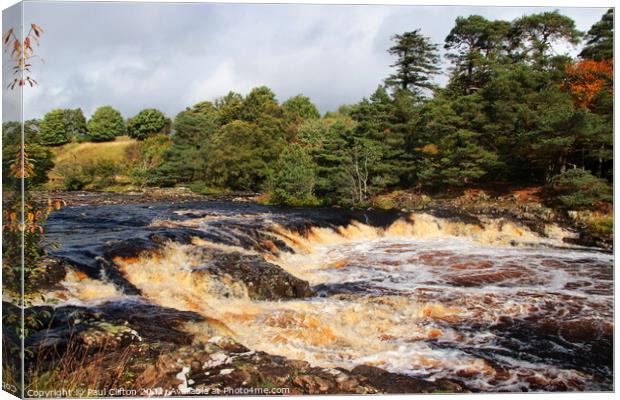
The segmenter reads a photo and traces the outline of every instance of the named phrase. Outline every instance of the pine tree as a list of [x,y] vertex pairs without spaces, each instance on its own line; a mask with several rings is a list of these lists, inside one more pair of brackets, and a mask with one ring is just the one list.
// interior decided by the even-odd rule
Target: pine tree
[[608,9],[606,13],[602,16],[601,20],[594,24],[586,34],[586,45],[580,53],[580,57],[587,59],[593,59],[597,61],[611,59],[613,58],[614,34],[614,9]]
[[437,45],[431,43],[429,38],[421,35],[419,30],[396,35],[391,39],[396,43],[387,51],[392,55],[396,56],[397,60],[392,66],[397,71],[386,79],[386,83],[390,88],[408,91],[420,96],[424,90],[432,89],[435,85],[432,82],[432,76],[439,71],[438,63],[439,59]]
[[293,206],[310,205],[319,203],[314,195],[314,191],[316,184],[316,166],[311,157],[301,145],[297,144],[290,144],[282,152],[270,173],[267,186],[270,197],[270,201],[274,204],[280,204]]

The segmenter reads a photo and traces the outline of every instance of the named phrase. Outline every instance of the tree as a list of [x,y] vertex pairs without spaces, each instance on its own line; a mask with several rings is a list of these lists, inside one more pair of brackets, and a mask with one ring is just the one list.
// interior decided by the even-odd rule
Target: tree
[[613,67],[611,61],[607,59],[597,60],[584,60],[574,64],[569,64],[566,69],[566,80],[564,85],[573,94],[578,105],[584,107],[590,107],[597,96],[604,90],[611,91],[613,86]]
[[165,152],[171,147],[172,143],[171,138],[165,134],[152,135],[141,141],[127,148],[126,153],[126,158],[132,160],[132,166],[130,174],[135,184],[142,186],[154,184],[158,184],[158,168],[162,165]]
[[140,140],[143,140],[155,134],[162,133],[166,125],[166,117],[162,112],[156,109],[144,109],[128,121],[127,126],[127,132],[130,137]]
[[601,20],[594,24],[586,34],[586,45],[580,53],[580,57],[586,59],[592,59],[596,61],[607,60],[613,58],[614,32],[614,11],[611,7],[602,17]]
[[97,109],[87,124],[88,133],[88,137],[91,141],[98,142],[114,140],[115,137],[126,133],[125,123],[120,112],[119,112],[110,106],[104,106]]
[[231,91],[225,96],[219,98],[215,100],[214,105],[217,112],[219,116],[219,125],[225,125],[232,121],[242,119],[242,115],[243,97],[241,94],[237,93]]
[[397,57],[396,62],[390,66],[396,68],[396,72],[386,79],[386,84],[396,90],[410,91],[417,95],[421,95],[424,89],[432,89],[434,85],[431,80],[432,75],[436,74],[439,70],[438,66],[439,60],[437,49],[437,45],[431,43],[430,39],[420,34],[419,30],[396,35],[391,39],[396,43],[387,51],[392,55]]
[[377,193],[377,188],[384,187],[384,183],[380,181],[382,177],[377,177],[376,172],[378,163],[381,157],[381,152],[377,144],[369,140],[360,138],[356,138],[351,145],[344,153],[346,157],[343,166],[343,170],[339,172],[343,177],[342,181],[343,185],[339,186],[339,191],[350,198],[350,204],[355,205],[364,205],[369,199],[371,194]]
[[457,18],[454,26],[446,38],[444,48],[449,51],[447,58],[451,60],[453,67],[452,74],[449,86],[453,88],[458,87],[461,94],[469,94],[483,86],[488,79],[494,64],[500,62],[507,50],[509,34],[511,29],[510,23],[503,21],[490,21],[479,15],[472,15],[466,18],[462,17]]
[[316,119],[320,118],[320,114],[318,110],[308,97],[300,94],[290,98],[283,103],[282,106],[287,117],[291,119],[299,119],[301,120]]
[[[22,125],[19,121],[9,121],[2,124],[2,146],[13,145],[18,145],[21,143]],[[41,144],[40,138],[39,136],[41,120],[31,119],[24,122],[23,127],[24,143],[29,144]]]
[[55,109],[45,114],[40,126],[40,131],[39,135],[41,143],[45,145],[52,146],[62,145],[70,141],[66,131],[65,122],[65,112],[61,109]]
[[196,104],[176,115],[173,125],[174,131],[172,137],[172,146],[163,154],[164,161],[158,171],[155,180],[158,184],[167,186],[177,183],[186,183],[205,179],[206,173],[207,146],[212,135],[220,125],[220,115],[213,103],[207,101]]
[[406,91],[399,91],[395,93],[396,102],[389,95],[384,87],[380,86],[369,98],[363,100],[351,109],[350,115],[357,123],[353,131],[353,136],[358,139],[356,146],[360,148],[368,149],[372,148],[373,159],[372,168],[369,172],[372,177],[367,186],[371,192],[377,192],[391,186],[397,185],[409,170],[410,166],[405,150],[405,133],[399,123],[404,122],[402,118],[408,119],[408,115],[401,115],[397,111],[412,108],[414,101],[410,92]]
[[76,109],[64,109],[64,121],[65,131],[68,138],[71,141],[81,140],[87,136],[86,120],[80,107]]
[[424,186],[438,188],[467,186],[478,182],[500,164],[498,154],[488,146],[485,140],[485,134],[482,128],[484,121],[484,103],[478,93],[452,100],[438,98],[430,102],[422,109],[416,130],[422,136],[418,140],[418,164],[416,168],[419,180]]
[[241,119],[247,122],[255,122],[262,114],[272,114],[275,112],[279,111],[279,106],[273,91],[266,86],[262,86],[253,88],[243,101],[242,105],[240,107],[240,119]]
[[309,205],[317,204],[318,201],[314,195],[314,190],[316,183],[316,166],[310,156],[304,148],[298,144],[290,144],[283,150],[269,175],[267,186],[271,203],[294,206]]
[[268,173],[270,162],[275,161],[276,154],[269,147],[272,143],[261,130],[251,123],[237,120],[222,127],[214,133],[206,148],[209,156],[206,160],[207,182],[217,187],[239,190],[258,190],[262,185]]
[[453,51],[447,55],[454,65],[453,78],[462,82],[465,94],[469,94],[478,84],[475,76],[481,73],[477,70],[484,64],[484,57],[482,53],[485,46],[484,40],[489,21],[481,16],[473,15],[466,18],[460,17],[457,18],[454,26],[446,38],[444,48]]
[[[343,201],[343,186],[349,183],[344,175],[343,177],[344,166],[348,159],[346,152],[356,124],[350,117],[338,113],[334,113],[320,120],[308,120],[299,127],[298,139],[301,144],[311,156],[316,165],[316,172],[317,178],[315,190],[316,195],[328,203],[337,203]],[[345,192],[344,197],[348,201],[350,197]]]
[[519,18],[513,23],[514,31],[513,35],[515,41],[524,49],[524,56],[530,56],[537,66],[546,66],[548,59],[548,53],[552,45],[556,41],[564,41],[574,45],[578,44],[583,33],[576,29],[575,22],[570,18],[561,14],[557,11],[529,15]]

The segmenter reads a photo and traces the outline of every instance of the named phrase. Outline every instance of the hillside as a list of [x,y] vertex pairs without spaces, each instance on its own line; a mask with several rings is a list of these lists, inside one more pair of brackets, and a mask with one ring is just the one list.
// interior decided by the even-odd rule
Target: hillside
[[67,172],[79,167],[98,164],[102,162],[113,163],[117,165],[123,164],[127,159],[127,153],[129,148],[137,144],[137,140],[124,136],[118,136],[115,141],[94,143],[95,142],[73,143],[51,148],[53,155],[54,167],[49,174],[49,181],[46,186],[49,189],[57,189],[62,187],[62,182]]

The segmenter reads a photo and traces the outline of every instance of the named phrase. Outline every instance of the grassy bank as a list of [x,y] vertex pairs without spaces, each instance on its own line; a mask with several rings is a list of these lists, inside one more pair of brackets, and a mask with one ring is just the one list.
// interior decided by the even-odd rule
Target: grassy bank
[[114,175],[108,185],[105,184],[98,188],[111,190],[116,189],[121,190],[130,184],[129,178],[126,174],[127,169],[122,167],[127,165],[130,159],[132,147],[137,146],[137,141],[126,136],[119,136],[113,141],[96,143],[92,142],[76,143],[70,143],[60,146],[50,148],[53,155],[54,166],[48,175],[49,179],[44,188],[50,190],[65,189],[67,180],[78,171],[90,168],[94,170],[98,168],[107,167]]

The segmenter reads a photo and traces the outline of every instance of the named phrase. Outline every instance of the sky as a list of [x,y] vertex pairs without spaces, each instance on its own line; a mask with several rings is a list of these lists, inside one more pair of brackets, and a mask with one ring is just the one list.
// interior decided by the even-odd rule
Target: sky
[[[44,2],[30,1],[24,3],[24,24],[36,23],[44,29],[38,53],[42,59],[33,60],[33,76],[40,85],[24,89],[24,118],[39,118],[54,108],[82,108],[87,119],[98,106],[111,105],[128,118],[145,108],[157,108],[171,116],[200,101],[212,100],[231,91],[246,94],[251,88],[262,85],[270,87],[281,101],[300,93],[310,97],[322,112],[334,110],[341,104],[354,103],[371,94],[391,72],[390,65],[394,60],[387,52],[394,34],[419,29],[435,43],[442,44],[457,16],[480,15],[490,19],[512,20],[523,15],[557,9],[547,8],[437,6],[301,5],[237,4]],[[578,29],[585,31],[605,13],[604,8],[558,8],[561,13],[574,19]],[[3,121],[19,119],[17,102],[5,101]],[[5,11],[3,21],[6,30],[16,15]],[[441,84],[447,80],[445,74],[435,79]],[[576,54],[579,49],[566,47],[566,51]],[[11,79],[5,72],[3,86]],[[7,71],[7,63],[3,60],[3,71]]]

